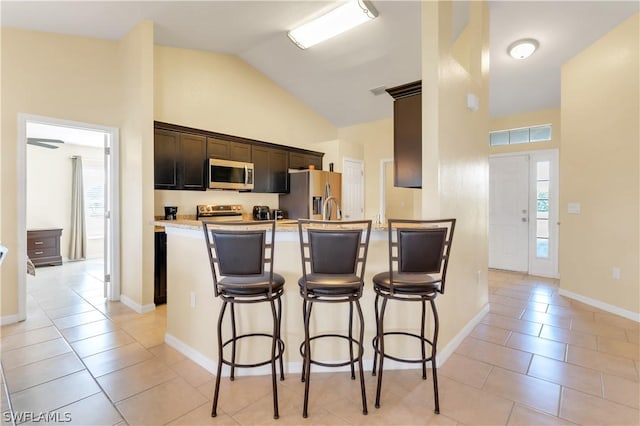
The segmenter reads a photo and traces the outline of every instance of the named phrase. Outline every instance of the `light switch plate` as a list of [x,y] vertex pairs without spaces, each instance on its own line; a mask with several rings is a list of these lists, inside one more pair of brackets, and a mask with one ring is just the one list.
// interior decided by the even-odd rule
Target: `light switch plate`
[[568,203],[568,213],[571,214],[580,214],[581,212],[581,204],[579,203]]

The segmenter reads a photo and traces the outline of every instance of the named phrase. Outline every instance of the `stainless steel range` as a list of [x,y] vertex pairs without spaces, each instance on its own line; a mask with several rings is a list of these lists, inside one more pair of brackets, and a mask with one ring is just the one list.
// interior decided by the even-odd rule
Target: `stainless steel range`
[[243,218],[243,211],[242,206],[238,205],[197,205],[196,216],[196,220],[206,219],[206,220],[229,221],[241,221]]

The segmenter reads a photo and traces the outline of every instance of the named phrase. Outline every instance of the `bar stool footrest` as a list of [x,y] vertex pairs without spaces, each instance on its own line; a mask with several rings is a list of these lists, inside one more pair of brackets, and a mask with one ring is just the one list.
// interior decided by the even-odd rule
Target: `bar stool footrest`
[[[277,345],[276,356],[272,359],[274,360],[270,359],[253,364],[245,364],[235,363],[228,360],[223,357],[222,363],[226,365],[238,368],[250,368],[259,367],[265,365],[270,364],[281,358],[284,352],[285,345],[283,339],[277,339],[278,344]],[[268,334],[264,333],[252,333],[240,335],[235,338],[231,338],[224,342],[222,346],[223,348],[229,344],[244,338],[253,337],[268,337],[269,339],[273,339],[273,335]]]
[[[391,359],[398,362],[411,363],[417,363],[421,364],[428,361],[432,361],[432,356],[427,357],[418,359],[414,359],[400,358],[386,353],[384,354],[381,353],[378,347],[379,336],[375,336],[372,340],[372,344],[374,349],[377,354],[386,358]],[[383,333],[384,336],[393,335],[402,335],[412,337],[425,342],[431,347],[433,346],[432,341],[419,335],[413,333],[403,332],[387,332]]]
[[[338,367],[350,365],[354,365],[360,358],[363,354],[364,350],[363,345],[360,345],[357,339],[344,335],[334,334],[320,334],[322,335],[317,335],[310,338],[310,342],[316,339],[323,338],[338,338],[343,339],[347,341],[351,341],[359,349],[357,354],[354,353],[354,357],[349,361],[342,362],[336,363],[332,363],[317,361],[312,359],[309,361],[313,364],[328,367]],[[304,360],[305,341],[303,341],[300,346],[300,353]]]

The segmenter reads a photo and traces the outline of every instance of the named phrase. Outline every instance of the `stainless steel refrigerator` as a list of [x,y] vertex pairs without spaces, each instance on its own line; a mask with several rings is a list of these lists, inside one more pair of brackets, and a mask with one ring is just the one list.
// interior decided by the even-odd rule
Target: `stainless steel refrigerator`
[[335,202],[330,201],[328,205],[327,212],[330,220],[335,220],[341,217],[339,211],[341,207],[341,173],[316,170],[289,170],[290,186],[290,192],[287,194],[280,194],[279,199],[279,207],[287,212],[287,217],[293,219],[303,218],[304,219],[315,219],[319,220],[323,219],[323,210],[325,202],[329,196],[334,198]]

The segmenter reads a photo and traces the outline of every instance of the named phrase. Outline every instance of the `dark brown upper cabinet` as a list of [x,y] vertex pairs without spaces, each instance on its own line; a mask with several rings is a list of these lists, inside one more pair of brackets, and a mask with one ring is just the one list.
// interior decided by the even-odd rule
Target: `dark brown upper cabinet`
[[181,169],[179,168],[178,178],[182,177],[182,181],[178,180],[182,189],[189,190],[206,190],[205,179],[205,161],[207,157],[206,148],[206,138],[199,135],[181,134]]
[[288,168],[307,168],[311,164],[321,171],[323,153],[309,150],[274,144],[262,141],[197,129],[163,122],[154,121],[154,165],[155,189],[196,190],[205,190],[207,186],[207,160],[213,158],[255,163],[253,192],[272,193],[288,193]]
[[155,129],[154,134],[154,177],[155,189],[178,189],[178,162],[180,147],[180,134],[177,132],[159,129]]
[[417,188],[422,188],[422,125],[421,102],[421,81],[413,82],[385,90],[394,98],[394,186],[398,187]]
[[322,155],[307,154],[296,152],[289,152],[289,169],[308,169],[310,165],[314,166],[316,170],[322,170]]
[[289,153],[287,150],[256,145],[252,145],[252,161],[254,165],[254,187],[253,192],[268,193],[284,193],[288,192],[288,183]]
[[206,138],[198,135],[181,133],[163,129],[154,129],[154,175],[155,189],[205,190],[205,169],[204,165],[206,158]]
[[251,162],[251,145],[252,144],[225,140],[211,137],[207,137],[207,152],[208,158],[214,158],[244,162]]

